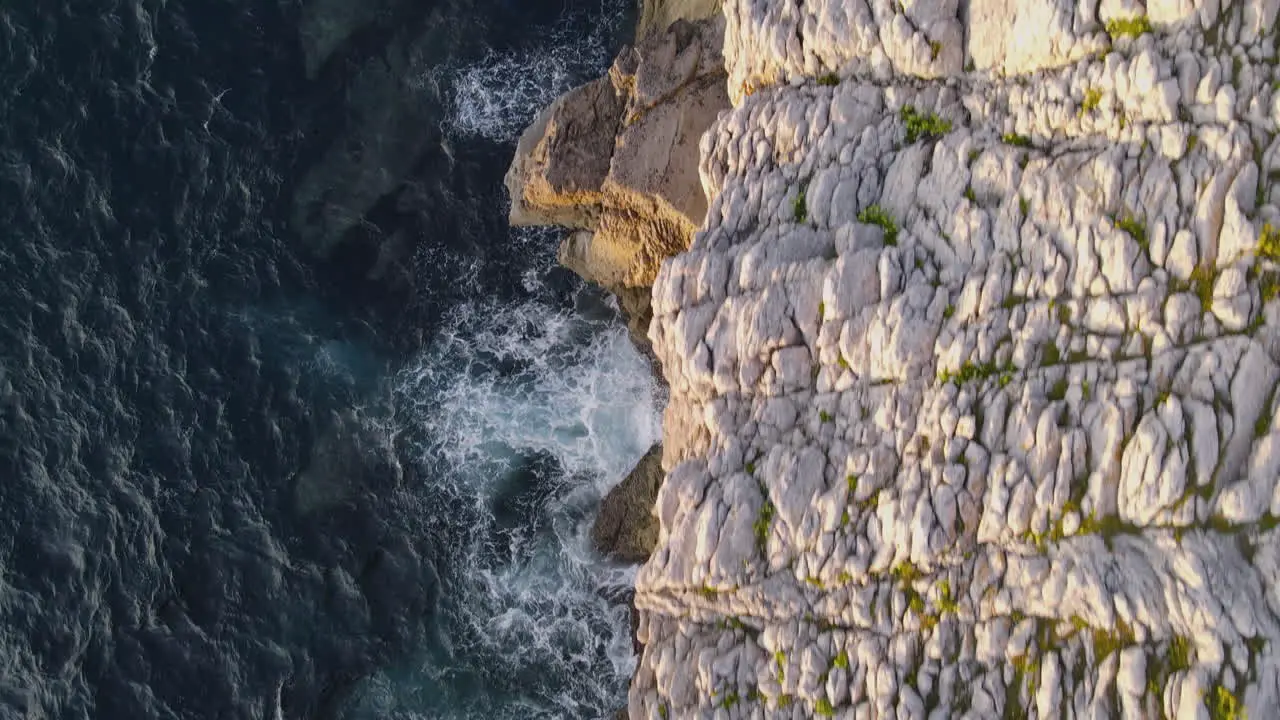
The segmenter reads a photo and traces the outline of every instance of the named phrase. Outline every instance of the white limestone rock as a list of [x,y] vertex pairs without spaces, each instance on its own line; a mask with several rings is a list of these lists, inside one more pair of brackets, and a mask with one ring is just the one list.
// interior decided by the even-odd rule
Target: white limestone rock
[[1011,701],[1026,717],[1208,717],[1208,703],[1232,703],[1257,718],[1280,706],[1280,530],[1280,319],[1276,260],[1258,237],[1280,214],[1269,180],[1280,168],[1275,53],[1270,37],[1280,0],[1031,0],[908,0],[904,2],[725,0],[725,56],[733,108],[702,139],[700,173],[712,207],[690,250],[665,262],[654,286],[651,337],[672,391],[665,419],[668,477],[658,497],[659,547],[636,578],[642,652],[628,702],[632,717],[999,717]]

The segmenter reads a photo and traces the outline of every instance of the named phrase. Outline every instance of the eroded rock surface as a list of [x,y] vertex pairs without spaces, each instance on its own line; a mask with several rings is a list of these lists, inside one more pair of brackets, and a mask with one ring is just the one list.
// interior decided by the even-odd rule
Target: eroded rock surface
[[546,110],[524,134],[506,182],[512,200],[511,223],[560,225],[581,230],[568,236],[560,251],[561,264],[614,292],[651,286],[661,260],[685,249],[706,213],[706,201],[697,171],[698,143],[706,130],[728,103],[721,51],[724,21],[720,16],[697,23],[678,20],[664,31],[651,33],[634,48],[623,49],[607,76],[569,92]]
[[654,286],[651,338],[670,384],[658,547],[636,580],[642,654],[629,698],[631,717],[991,717],[1262,718],[1280,708],[1280,534],[1280,301],[1279,84],[1275,31],[1278,2],[1002,0],[911,2],[726,0],[726,60],[735,107],[703,138],[701,176],[712,206],[690,249],[664,264]]

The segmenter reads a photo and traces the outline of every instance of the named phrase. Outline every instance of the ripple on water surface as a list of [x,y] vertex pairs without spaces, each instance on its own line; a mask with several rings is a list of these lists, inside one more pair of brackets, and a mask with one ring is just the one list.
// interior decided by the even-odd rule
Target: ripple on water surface
[[[299,129],[313,103],[299,54],[294,3],[240,0],[219,3],[96,1],[55,5],[25,0],[0,7],[0,439],[0,717],[319,717],[343,714],[343,697],[357,692],[346,712],[429,717],[592,717],[621,704],[630,661],[624,606],[609,600],[627,583],[627,572],[599,564],[585,549],[582,527],[597,496],[657,434],[645,367],[592,295],[531,259],[552,255],[545,235],[422,238],[416,262],[418,291],[449,303],[408,365],[374,309],[351,301],[346,278],[299,249],[286,218],[295,164],[306,165]],[[553,95],[603,69],[608,41],[585,30],[616,26],[621,2],[546,5],[545,37],[496,50],[476,49],[503,11],[498,1],[448,5],[477,37],[465,59],[402,81],[407,92],[430,79],[445,99],[457,184],[421,182],[424,194],[454,192],[422,211],[429,222],[466,231],[471,216],[501,225],[502,145]],[[500,104],[486,103],[484,88],[515,81]]]

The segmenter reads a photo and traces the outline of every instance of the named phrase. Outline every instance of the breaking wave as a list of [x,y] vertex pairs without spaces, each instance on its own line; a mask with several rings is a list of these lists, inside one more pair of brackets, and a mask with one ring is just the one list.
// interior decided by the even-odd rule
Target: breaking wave
[[434,342],[396,379],[394,396],[409,461],[431,481],[423,511],[436,515],[425,522],[450,525],[449,568],[442,568],[441,638],[409,666],[379,674],[358,692],[353,714],[363,717],[548,718],[609,716],[622,705],[633,662],[626,598],[635,570],[606,563],[590,550],[586,534],[599,499],[660,436],[659,393],[646,363],[629,340],[612,309],[594,291],[578,285],[569,308],[539,297],[503,306],[479,300],[458,307]]
[[[610,63],[610,38],[615,35],[624,18],[623,8],[613,3],[565,17],[533,47],[505,52],[490,51],[477,62],[441,70],[431,76],[432,81],[446,84],[450,89],[450,112],[445,125],[455,133],[482,137],[499,143],[513,139],[532,121],[538,112],[585,77],[589,77]],[[581,35],[581,16],[589,13],[596,19],[592,31],[585,37]]]

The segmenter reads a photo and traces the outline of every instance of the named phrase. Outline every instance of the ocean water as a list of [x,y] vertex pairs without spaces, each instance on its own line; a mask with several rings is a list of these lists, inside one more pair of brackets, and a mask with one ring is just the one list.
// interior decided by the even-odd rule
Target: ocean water
[[[589,550],[585,533],[600,497],[658,437],[657,391],[609,301],[553,265],[556,232],[507,229],[501,179],[520,129],[556,94],[603,71],[627,30],[630,0],[373,0],[359,7],[317,0],[11,0],[0,8],[0,718],[594,718],[621,708],[632,663],[626,595],[633,570],[603,562]],[[299,28],[325,28],[325,41],[308,48]],[[299,209],[318,197],[324,220],[311,223]]]

